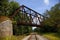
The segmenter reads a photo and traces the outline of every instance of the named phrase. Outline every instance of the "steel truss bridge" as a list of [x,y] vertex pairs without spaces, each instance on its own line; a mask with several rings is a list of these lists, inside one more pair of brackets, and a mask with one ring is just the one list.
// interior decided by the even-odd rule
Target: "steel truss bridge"
[[21,6],[14,11],[14,13],[9,17],[13,18],[17,16],[20,17],[16,20],[18,20],[17,23],[18,25],[31,26],[37,26],[38,27],[43,26],[43,21],[47,19],[47,17],[45,17],[39,13],[26,6],[23,5]]

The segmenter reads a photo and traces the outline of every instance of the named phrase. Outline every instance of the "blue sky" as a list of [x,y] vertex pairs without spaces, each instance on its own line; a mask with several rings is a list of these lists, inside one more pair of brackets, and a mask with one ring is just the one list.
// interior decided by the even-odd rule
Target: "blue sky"
[[40,13],[41,14],[43,14],[46,10],[50,10],[51,7],[55,5],[55,4],[59,2],[58,0],[13,0],[19,3],[20,5],[24,5]]

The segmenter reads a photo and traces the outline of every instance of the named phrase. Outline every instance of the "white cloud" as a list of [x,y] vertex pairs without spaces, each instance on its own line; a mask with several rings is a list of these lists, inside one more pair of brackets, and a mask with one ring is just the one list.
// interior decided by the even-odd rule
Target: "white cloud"
[[47,5],[49,5],[49,0],[44,0],[44,3]]

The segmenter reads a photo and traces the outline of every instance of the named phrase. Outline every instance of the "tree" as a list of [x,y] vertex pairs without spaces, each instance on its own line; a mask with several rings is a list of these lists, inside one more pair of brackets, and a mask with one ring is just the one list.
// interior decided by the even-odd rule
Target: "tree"
[[48,19],[46,19],[44,23],[46,24],[44,25],[48,25],[54,27],[60,32],[58,29],[60,29],[60,25],[59,27],[60,23],[60,3],[57,4],[51,8],[51,10],[47,12],[49,15]]
[[19,7],[21,6],[16,2],[12,1],[8,4],[10,5],[9,14],[10,12],[9,16],[10,15],[14,14],[15,10]]
[[7,0],[0,0],[0,16],[3,15],[9,14],[8,13],[9,5],[9,1]]
[[[19,22],[23,20],[24,21],[28,21],[29,19],[28,15],[25,13],[24,14],[22,13],[21,12],[20,10],[15,16],[14,18],[13,16],[13,20],[14,24],[13,22],[14,26],[13,28],[14,30],[13,29],[14,35],[18,35],[30,33],[32,28],[33,27],[28,26],[30,27],[26,26],[21,25],[23,26],[20,25],[17,25],[17,22]],[[10,2],[10,12],[9,10],[10,14],[8,15],[13,15],[13,14],[19,6],[19,4],[15,2],[11,1],[13,2]]]

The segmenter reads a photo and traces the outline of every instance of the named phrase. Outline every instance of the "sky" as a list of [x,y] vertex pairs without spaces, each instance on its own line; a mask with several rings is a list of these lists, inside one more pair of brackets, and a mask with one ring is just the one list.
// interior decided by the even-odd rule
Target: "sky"
[[24,5],[36,11],[41,14],[42,14],[47,10],[51,10],[49,9],[60,1],[58,0],[13,0],[19,3],[20,5]]
[[[41,14],[43,14],[46,10],[50,10],[51,8],[52,7],[60,1],[58,0],[13,0],[19,3],[20,5],[24,5],[32,9]],[[37,28],[35,27],[31,28],[33,29]]]

